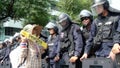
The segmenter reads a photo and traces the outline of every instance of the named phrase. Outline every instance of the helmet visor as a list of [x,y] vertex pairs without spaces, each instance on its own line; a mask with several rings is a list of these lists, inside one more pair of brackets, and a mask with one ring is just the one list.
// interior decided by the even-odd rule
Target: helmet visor
[[92,12],[94,16],[98,15],[102,13],[104,9],[103,5],[101,4],[102,5],[98,5],[94,7],[91,7]]
[[67,18],[66,16],[65,18],[61,18],[58,22],[60,24],[66,20]]

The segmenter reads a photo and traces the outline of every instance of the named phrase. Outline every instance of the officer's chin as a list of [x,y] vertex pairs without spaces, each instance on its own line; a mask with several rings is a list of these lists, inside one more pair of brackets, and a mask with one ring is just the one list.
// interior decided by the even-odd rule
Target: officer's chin
[[87,24],[84,24],[83,27],[87,27]]

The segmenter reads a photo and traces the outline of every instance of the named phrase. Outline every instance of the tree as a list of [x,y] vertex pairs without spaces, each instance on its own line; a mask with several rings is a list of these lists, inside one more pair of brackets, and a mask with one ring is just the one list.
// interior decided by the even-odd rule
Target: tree
[[49,0],[0,0],[0,21],[3,20],[7,19],[8,17],[19,20],[20,18],[21,20],[21,18],[25,20],[25,24],[30,23],[34,23],[39,24],[44,26],[49,20],[51,15],[48,13],[52,6],[53,5],[55,4],[55,1]]
[[68,13],[72,18],[73,20],[78,22],[78,15],[82,9],[88,9],[89,10],[92,3],[91,0],[59,0],[57,6],[58,6],[58,10],[62,12]]

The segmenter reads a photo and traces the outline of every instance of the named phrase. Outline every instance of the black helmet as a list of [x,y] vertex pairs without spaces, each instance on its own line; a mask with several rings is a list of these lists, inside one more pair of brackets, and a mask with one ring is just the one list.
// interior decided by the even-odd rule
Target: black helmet
[[106,0],[94,0],[92,7],[95,7],[99,5],[103,5],[104,7],[104,9],[108,9],[109,7],[109,2]]
[[60,20],[57,22],[61,23],[66,20],[67,21],[71,21],[71,20],[68,14],[64,13],[61,13],[59,16],[58,20]]
[[67,29],[71,24],[72,22],[68,14],[64,13],[62,13],[59,15],[58,22],[60,25],[61,23],[62,29],[63,31]]

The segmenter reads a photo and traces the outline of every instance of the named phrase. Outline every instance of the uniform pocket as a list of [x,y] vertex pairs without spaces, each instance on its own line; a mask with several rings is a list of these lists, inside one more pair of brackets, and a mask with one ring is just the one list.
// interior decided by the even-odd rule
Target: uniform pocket
[[110,37],[110,36],[112,32],[112,22],[108,22],[107,24],[106,22],[103,28],[103,38],[107,38]]

